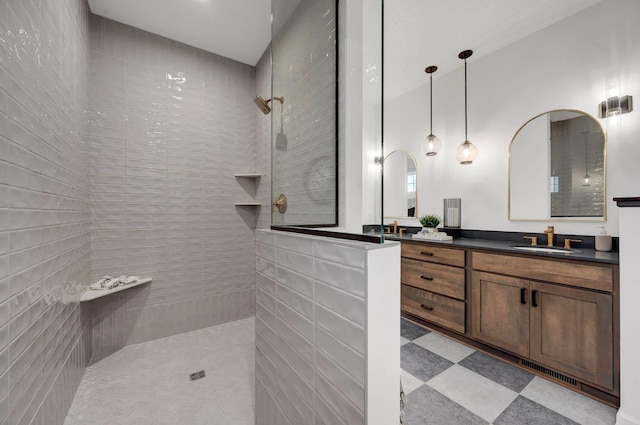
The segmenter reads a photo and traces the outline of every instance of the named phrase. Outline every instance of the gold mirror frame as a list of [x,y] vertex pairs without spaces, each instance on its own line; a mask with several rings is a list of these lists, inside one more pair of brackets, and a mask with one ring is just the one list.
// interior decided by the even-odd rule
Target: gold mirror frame
[[[522,222],[526,221],[539,222],[551,222],[555,221],[564,222],[607,222],[607,194],[607,135],[605,129],[597,118],[586,112],[575,109],[556,109],[554,110],[546,111],[535,116],[526,121],[516,132],[512,138],[509,145],[508,172],[508,220]],[[512,146],[519,133],[531,122],[542,116],[553,113],[554,112],[572,112],[584,115],[592,119],[600,127],[604,140],[603,165],[603,215],[601,218],[579,217],[562,217],[546,218],[542,219],[538,218],[512,218],[511,213],[511,186]]]
[[[405,153],[406,157],[412,160],[415,166],[416,175],[415,210],[415,217],[403,216],[388,216],[384,214],[384,201],[382,206],[383,218],[395,218],[393,219],[401,218],[399,219],[413,218],[418,219],[419,216],[418,211],[418,165],[416,158],[411,152],[405,150],[399,149],[400,150],[395,150],[386,155],[383,159],[383,164],[392,154],[397,153]],[[384,191],[384,181],[383,183],[383,193]]]

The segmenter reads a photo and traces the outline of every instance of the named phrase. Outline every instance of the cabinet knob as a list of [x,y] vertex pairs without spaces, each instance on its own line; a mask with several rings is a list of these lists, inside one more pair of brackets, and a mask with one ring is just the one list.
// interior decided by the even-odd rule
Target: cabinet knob
[[520,300],[521,304],[526,304],[526,288],[521,288],[520,293]]
[[429,281],[433,281],[433,278],[431,277],[424,276],[420,276],[421,279]]
[[429,252],[422,251],[421,254],[425,256],[433,256],[433,253]]
[[538,306],[537,301],[537,295],[538,291],[537,290],[533,290],[531,293],[531,298],[532,296],[531,303],[532,307],[536,307]]
[[432,307],[428,306],[424,304],[421,304],[420,307],[424,309],[429,311],[433,311],[435,309]]

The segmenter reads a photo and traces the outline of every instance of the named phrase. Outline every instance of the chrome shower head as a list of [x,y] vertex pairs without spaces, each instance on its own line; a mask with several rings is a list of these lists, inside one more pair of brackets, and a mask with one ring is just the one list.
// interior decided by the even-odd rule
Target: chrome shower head
[[272,100],[271,99],[267,100],[258,95],[254,98],[254,102],[260,109],[265,115],[270,113],[271,109],[268,103]]

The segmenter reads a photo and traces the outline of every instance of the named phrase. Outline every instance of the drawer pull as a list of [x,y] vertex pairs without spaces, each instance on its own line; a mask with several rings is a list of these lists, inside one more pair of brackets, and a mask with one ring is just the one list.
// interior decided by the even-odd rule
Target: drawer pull
[[428,256],[430,257],[434,255],[433,253],[429,252],[421,251],[421,255]]
[[424,309],[429,311],[433,311],[435,309],[432,307],[428,306],[424,304],[421,304],[420,307]]
[[520,293],[520,300],[521,304],[526,304],[526,288],[521,288]]
[[538,290],[533,290],[531,294],[532,297],[531,302],[532,307],[538,307],[536,296],[537,297]]
[[422,276],[421,274],[420,278],[424,280],[431,281],[433,281],[433,277]]

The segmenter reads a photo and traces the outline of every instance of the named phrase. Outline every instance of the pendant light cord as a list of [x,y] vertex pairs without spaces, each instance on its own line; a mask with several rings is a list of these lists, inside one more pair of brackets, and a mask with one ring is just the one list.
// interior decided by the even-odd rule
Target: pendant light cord
[[464,62],[464,70],[465,82],[464,86],[465,90],[465,140],[464,144],[468,142],[467,129],[467,60],[465,57]]
[[433,74],[431,72],[430,77],[430,135],[434,134],[433,133],[432,128],[433,116],[433,112],[432,85],[432,76]]

